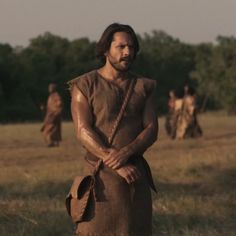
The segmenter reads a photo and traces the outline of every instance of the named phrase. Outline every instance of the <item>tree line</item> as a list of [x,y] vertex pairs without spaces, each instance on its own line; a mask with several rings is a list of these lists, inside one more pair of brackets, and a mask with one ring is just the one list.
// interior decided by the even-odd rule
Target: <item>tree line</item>
[[[42,118],[40,108],[40,104],[45,103],[48,95],[47,87],[50,82],[55,82],[57,83],[64,102],[64,117],[70,119],[70,96],[66,82],[88,71],[99,67],[100,63],[95,57],[95,53],[96,43],[86,38],[81,38],[71,41],[65,38],[46,32],[46,33],[30,40],[28,47],[13,47],[8,44],[0,44],[0,122],[38,120]],[[163,31],[152,31],[154,32],[138,36],[141,48],[132,69],[139,74],[155,79],[157,82],[157,109],[159,114],[165,114],[167,110],[168,91],[172,89],[182,89],[186,83],[197,90],[199,107],[201,110],[212,109],[224,109],[231,113],[236,113],[236,38],[219,36],[215,43],[187,44],[169,35]]]

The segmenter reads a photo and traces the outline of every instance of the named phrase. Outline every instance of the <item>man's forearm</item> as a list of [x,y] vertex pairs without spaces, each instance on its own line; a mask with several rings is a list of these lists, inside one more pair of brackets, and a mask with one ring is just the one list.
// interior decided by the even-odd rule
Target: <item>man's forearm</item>
[[77,135],[77,137],[85,148],[94,155],[102,159],[107,155],[109,151],[108,147],[106,147],[98,135],[90,128],[86,128],[81,128]]
[[156,141],[157,135],[157,127],[159,126],[150,124],[138,135],[134,141],[123,147],[119,150],[112,150],[108,155],[108,159],[105,159],[104,161],[106,165],[113,169],[118,169],[126,164],[132,155],[136,154],[140,154],[142,155],[146,150],[149,147]]
[[136,154],[143,154],[157,139],[157,129],[156,125],[150,124],[137,136],[135,140],[123,148],[130,150],[130,153],[131,155]]

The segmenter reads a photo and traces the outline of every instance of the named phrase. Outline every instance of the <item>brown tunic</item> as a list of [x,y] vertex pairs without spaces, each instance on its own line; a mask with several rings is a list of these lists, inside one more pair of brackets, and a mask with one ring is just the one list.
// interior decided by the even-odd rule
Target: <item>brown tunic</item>
[[47,103],[47,108],[43,126],[41,130],[43,133],[44,138],[48,144],[53,144],[53,142],[57,142],[61,141],[61,121],[62,105],[62,101],[60,96],[57,92],[53,92],[48,98]]
[[[80,236],[150,236],[152,229],[151,225],[152,219],[152,205],[150,189],[150,185],[154,188],[149,167],[144,158],[140,155],[136,155],[130,158],[130,162],[138,168],[142,174],[142,178],[130,185],[113,170],[105,166],[102,167],[98,173],[95,187],[96,197],[85,215],[87,219],[83,222],[78,223],[76,233]],[[108,138],[111,129],[118,114],[128,87],[128,80],[124,81],[121,87],[118,86],[102,77],[96,71],[92,71],[69,82],[70,85],[75,84],[87,99],[93,116],[93,128],[100,136],[104,143],[108,143]],[[113,146],[119,149],[133,141],[143,129],[143,121],[142,123],[143,111],[146,100],[155,87],[155,81],[145,78],[141,78],[135,75],[131,74],[129,79],[137,78],[134,90],[126,109],[113,142]],[[95,164],[98,159],[88,152],[85,158],[87,161],[85,165],[85,174],[93,169],[91,163]]]
[[176,137],[177,139],[181,139],[190,137],[195,138],[193,137],[198,137],[202,136],[202,131],[199,124],[197,119],[196,106],[195,96],[192,96],[188,95],[184,97],[179,114],[177,122]]

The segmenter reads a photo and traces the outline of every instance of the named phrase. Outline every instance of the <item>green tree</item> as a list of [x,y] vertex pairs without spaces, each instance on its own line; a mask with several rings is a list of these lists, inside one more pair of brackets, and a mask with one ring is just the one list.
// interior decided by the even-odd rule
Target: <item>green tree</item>
[[195,70],[191,73],[191,77],[196,79],[198,82],[198,88],[200,93],[205,96],[203,108],[204,109],[208,100],[213,101],[216,107],[224,108],[230,113],[236,113],[236,97],[235,93],[236,89],[236,39],[233,37],[223,37],[219,36],[217,39],[217,45],[203,44],[197,47],[196,54],[196,65]]
[[157,104],[159,113],[165,113],[167,109],[168,92],[172,89],[179,89],[183,88],[186,83],[191,83],[189,76],[190,71],[194,69],[194,52],[193,47],[187,44],[181,43],[180,40],[174,38],[167,34],[163,31],[153,31],[152,34],[145,34],[143,38],[139,36],[141,47],[141,51],[139,55],[135,64],[135,70],[144,75],[153,78],[157,81]]

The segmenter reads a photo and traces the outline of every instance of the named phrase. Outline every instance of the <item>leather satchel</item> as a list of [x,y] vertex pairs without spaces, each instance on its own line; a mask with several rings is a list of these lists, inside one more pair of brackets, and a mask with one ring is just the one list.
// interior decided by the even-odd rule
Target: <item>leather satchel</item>
[[[93,197],[96,200],[95,188],[94,187],[96,179],[96,175],[98,172],[102,164],[102,160],[100,158],[94,167],[93,171],[90,175],[78,176],[74,179],[73,183],[69,192],[66,198],[66,208],[68,213],[72,219],[73,223],[78,223],[85,220],[86,211]],[[119,113],[115,121],[108,139],[109,145],[111,145],[115,136],[116,132],[121,120],[129,100],[131,96],[136,82],[135,78],[130,80],[129,87],[124,99],[124,101],[122,105]]]
[[89,175],[85,176],[77,176],[74,180],[69,193],[66,198],[66,206],[68,214],[70,215],[73,221],[73,222],[78,223],[82,221],[83,221],[85,215],[86,209],[89,203],[90,198],[91,198],[94,191],[94,189],[95,179],[93,175]]

